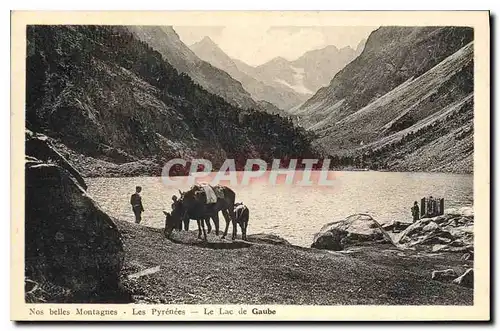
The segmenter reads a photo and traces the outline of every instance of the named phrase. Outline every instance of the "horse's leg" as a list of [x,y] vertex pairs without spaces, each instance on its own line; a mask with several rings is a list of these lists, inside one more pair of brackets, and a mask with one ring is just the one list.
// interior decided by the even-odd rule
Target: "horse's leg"
[[204,241],[207,241],[207,234],[205,230],[205,223],[203,218],[202,220],[201,218],[200,223],[202,227],[204,239]]
[[199,220],[197,220],[198,230],[198,239],[201,239],[201,234],[202,232],[201,228],[202,220],[197,219]]
[[232,235],[232,239],[233,241],[236,237],[237,233],[237,224],[236,220],[233,219],[232,221],[233,229]]
[[243,223],[242,234],[243,240],[247,241],[247,231],[248,221],[244,220],[246,221],[241,222]]
[[215,232],[217,237],[219,234],[219,217],[218,213],[217,213],[213,215],[212,218],[214,222],[215,228]]
[[229,214],[230,218],[232,221],[236,221],[237,217],[234,208],[234,201],[227,203],[228,207],[227,210]]
[[185,231],[189,231],[189,227],[190,219],[188,218],[184,220],[184,229]]
[[242,239],[246,241],[247,239],[247,230],[249,219],[249,211],[247,207],[244,211],[244,216],[242,221],[243,227],[244,225],[243,234],[244,238]]
[[222,238],[223,240],[226,236],[228,231],[229,225],[231,221],[229,214],[227,210],[222,210],[222,213],[225,219],[226,223],[225,231],[224,232]]
[[229,205],[228,210],[230,218],[233,224],[233,230],[232,239],[234,240],[237,233],[237,224],[236,215],[234,209],[234,201],[232,201],[227,204]]
[[211,233],[212,228],[211,225],[210,221],[210,217],[208,217],[204,219],[205,222],[207,226],[207,233]]

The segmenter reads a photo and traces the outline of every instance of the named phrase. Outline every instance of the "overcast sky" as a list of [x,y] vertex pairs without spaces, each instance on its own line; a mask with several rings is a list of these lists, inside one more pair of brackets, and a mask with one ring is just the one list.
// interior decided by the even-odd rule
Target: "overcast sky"
[[376,27],[363,27],[359,26],[351,27],[329,27],[325,26],[319,27],[294,27],[254,25],[250,26],[216,26],[204,27],[174,26],[182,41],[189,46],[207,36],[211,38],[225,52],[230,56],[251,65],[260,65],[275,57],[280,56],[293,61],[309,50],[319,49],[329,45],[334,45],[340,48],[347,46],[356,47],[360,41],[368,36]]

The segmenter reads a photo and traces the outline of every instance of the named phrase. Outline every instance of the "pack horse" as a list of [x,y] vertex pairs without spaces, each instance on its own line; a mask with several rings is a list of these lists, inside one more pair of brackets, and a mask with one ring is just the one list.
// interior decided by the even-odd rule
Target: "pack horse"
[[236,219],[234,210],[235,206],[235,192],[226,186],[219,185],[215,186],[203,185],[195,185],[185,192],[180,191],[180,198],[173,203],[172,208],[172,213],[164,212],[166,217],[164,233],[169,238],[174,228],[175,229],[181,228],[183,221],[185,225],[185,230],[190,218],[196,220],[198,224],[198,238],[201,238],[202,232],[206,241],[206,236],[205,223],[208,223],[210,218],[214,220],[216,235],[219,235],[219,218],[218,213],[221,211],[226,222],[226,226],[222,238],[226,237],[230,222],[233,226],[232,238],[234,241],[236,234]]

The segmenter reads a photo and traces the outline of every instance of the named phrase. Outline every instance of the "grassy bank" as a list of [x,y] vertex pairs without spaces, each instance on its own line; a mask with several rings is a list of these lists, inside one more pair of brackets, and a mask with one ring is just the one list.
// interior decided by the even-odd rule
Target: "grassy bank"
[[[283,245],[273,245],[255,241],[248,244],[224,242],[211,234],[208,238],[209,244],[196,240],[194,232],[176,234],[176,243],[164,238],[162,230],[117,220],[117,224],[123,235],[126,256],[123,271],[124,286],[130,291],[135,302],[140,303],[217,304],[285,304],[366,305],[379,304],[402,305],[473,305],[473,290],[456,285],[431,280],[431,272],[435,269],[453,268],[458,272],[463,272],[471,262],[460,261],[461,254],[445,253],[435,254],[401,251],[389,246],[374,245],[354,248],[344,252],[334,252]],[[158,272],[136,278],[128,279],[128,275],[159,266]]]

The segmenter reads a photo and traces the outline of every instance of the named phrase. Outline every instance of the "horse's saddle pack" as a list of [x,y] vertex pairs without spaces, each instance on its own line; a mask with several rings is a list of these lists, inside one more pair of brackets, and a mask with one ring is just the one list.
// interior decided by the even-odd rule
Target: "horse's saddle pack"
[[200,186],[204,191],[206,195],[206,203],[209,204],[216,203],[218,198],[224,198],[224,194],[222,189],[219,185],[214,187],[208,184],[200,184]]

